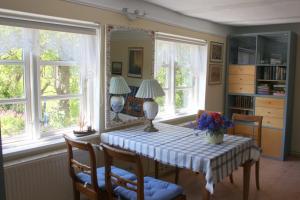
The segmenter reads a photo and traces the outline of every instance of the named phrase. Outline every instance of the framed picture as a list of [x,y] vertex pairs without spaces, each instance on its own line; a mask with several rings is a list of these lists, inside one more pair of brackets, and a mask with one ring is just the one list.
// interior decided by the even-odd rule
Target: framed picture
[[111,74],[112,73],[114,75],[122,75],[122,62],[112,62]]
[[223,69],[222,64],[209,64],[209,78],[208,83],[211,84],[221,84],[222,82],[222,71]]
[[143,107],[144,100],[140,98],[136,98],[132,96],[128,96],[128,98],[127,98],[125,107],[126,111],[127,114],[138,117],[142,117],[144,116]]
[[141,47],[129,47],[129,60],[128,73],[128,77],[138,78],[142,78],[143,66],[143,48]]
[[223,61],[223,48],[224,44],[223,43],[211,42],[210,45],[210,62],[214,63],[218,62],[216,63],[222,63]]

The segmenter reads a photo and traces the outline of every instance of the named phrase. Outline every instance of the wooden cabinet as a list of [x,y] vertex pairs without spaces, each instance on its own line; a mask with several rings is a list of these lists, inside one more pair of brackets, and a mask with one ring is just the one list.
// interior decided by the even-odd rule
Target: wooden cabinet
[[284,104],[285,100],[284,99],[280,99],[270,98],[257,97],[256,100],[256,106],[259,107],[275,108],[284,109],[285,105]]
[[284,99],[264,98],[260,97],[256,97],[255,106],[255,115],[263,116],[263,126],[281,129],[284,127],[284,109],[285,101]]
[[278,129],[267,128],[263,128],[262,131],[262,150],[263,155],[269,156],[273,157],[278,158],[282,157],[283,140],[283,134],[282,130]]
[[229,82],[228,91],[231,93],[252,94],[256,93],[255,92],[255,84],[254,86],[255,78],[255,66],[253,65],[231,65],[230,64],[229,69],[228,84]]
[[[259,33],[251,33],[229,36],[227,66],[226,81],[226,98],[225,113],[230,119],[233,113],[263,116],[262,143],[263,154],[267,156],[283,160],[285,159],[289,152],[290,138],[292,123],[293,90],[295,69],[296,34],[289,31],[279,31],[281,32]],[[245,136],[250,136],[257,135],[257,130],[253,130],[252,128],[242,124],[237,124],[235,130],[245,133]]]

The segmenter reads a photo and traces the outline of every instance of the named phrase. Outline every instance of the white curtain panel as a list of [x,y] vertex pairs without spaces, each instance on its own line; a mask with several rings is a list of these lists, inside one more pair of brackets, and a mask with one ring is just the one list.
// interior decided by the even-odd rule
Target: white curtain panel
[[[38,57],[45,51],[51,51],[56,53],[60,57],[60,61],[73,61],[75,65],[80,67],[80,73],[81,81],[86,88],[82,88],[83,97],[87,97],[82,99],[82,105],[90,105],[85,107],[81,106],[86,112],[85,118],[88,124],[93,126],[97,131],[99,128],[99,109],[100,81],[99,47],[98,39],[99,35],[83,34],[67,32],[61,32],[46,30],[41,30],[28,28],[8,26],[0,25],[5,31],[0,31],[0,56],[6,55],[12,49],[19,49],[30,50],[30,53]],[[46,42],[38,44],[40,37],[47,37]]]
[[[186,87],[192,87],[192,90],[190,90],[187,98],[189,102],[187,103],[190,105],[191,109],[204,108],[205,98],[206,83],[207,63],[207,44],[200,44],[184,43],[176,41],[166,40],[162,40],[156,40],[156,45],[155,54],[156,52],[155,72],[156,76],[162,67],[167,68],[167,79],[171,76],[173,76],[171,68],[172,67],[186,68],[188,72],[186,75],[188,82]],[[172,81],[167,81],[167,86],[162,86],[165,90],[167,97],[165,98],[170,99],[172,87]],[[166,105],[170,108],[175,106],[170,105]]]

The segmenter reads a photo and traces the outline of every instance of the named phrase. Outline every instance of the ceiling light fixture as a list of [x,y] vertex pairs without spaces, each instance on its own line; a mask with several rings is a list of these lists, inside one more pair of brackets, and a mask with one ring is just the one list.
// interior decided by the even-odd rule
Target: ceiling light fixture
[[146,14],[144,10],[142,13],[139,9],[138,11],[137,9],[132,12],[130,12],[128,8],[124,8],[123,7],[122,12],[130,21],[132,21],[136,20],[140,18],[144,18]]

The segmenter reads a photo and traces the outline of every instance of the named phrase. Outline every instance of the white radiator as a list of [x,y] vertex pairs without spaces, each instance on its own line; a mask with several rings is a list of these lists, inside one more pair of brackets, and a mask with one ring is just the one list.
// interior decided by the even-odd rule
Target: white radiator
[[68,200],[72,199],[73,195],[72,190],[72,183],[69,175],[67,161],[67,153],[59,153],[61,154],[51,155],[42,158],[24,162],[5,167],[4,170],[5,175],[6,195],[7,200]]

